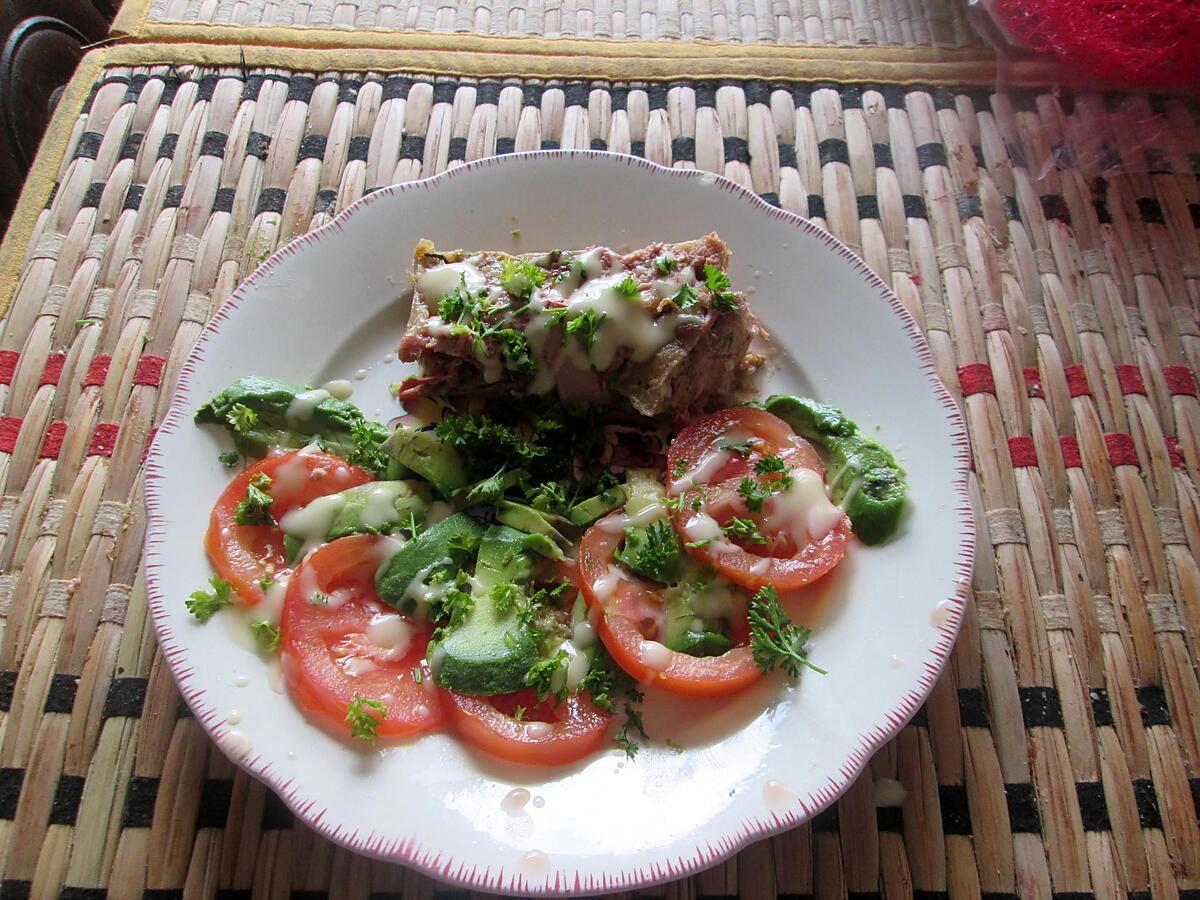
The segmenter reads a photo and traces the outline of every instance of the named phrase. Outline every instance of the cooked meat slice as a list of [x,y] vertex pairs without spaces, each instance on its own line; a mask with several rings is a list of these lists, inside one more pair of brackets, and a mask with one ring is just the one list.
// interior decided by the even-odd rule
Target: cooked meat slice
[[503,393],[555,393],[566,404],[584,401],[649,416],[681,420],[734,402],[761,358],[750,351],[751,340],[762,331],[741,293],[733,292],[724,273],[728,263],[728,248],[715,233],[695,240],[673,244],[657,243],[624,256],[604,247],[514,256],[492,251],[439,253],[428,240],[417,243],[414,268],[414,294],[408,327],[399,349],[402,360],[419,362],[422,373],[405,386],[407,396],[440,395],[451,397]]

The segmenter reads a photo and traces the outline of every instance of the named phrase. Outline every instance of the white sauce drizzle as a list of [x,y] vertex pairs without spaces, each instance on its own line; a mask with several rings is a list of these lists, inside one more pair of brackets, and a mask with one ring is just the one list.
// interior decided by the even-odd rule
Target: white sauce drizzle
[[622,580],[622,572],[617,568],[610,564],[605,575],[595,581],[593,585],[593,592],[597,600],[603,602],[611,599]]
[[342,494],[330,494],[317,498],[307,505],[290,511],[284,515],[280,521],[280,525],[284,532],[294,535],[304,541],[302,555],[314,550],[323,543],[338,514],[345,505],[346,499]]
[[626,528],[630,526],[631,522],[630,517],[622,513],[609,516],[596,525],[603,531],[612,534],[623,533]]
[[486,278],[479,269],[468,263],[453,263],[433,267],[423,272],[418,278],[416,284],[417,290],[433,299],[439,299],[459,287],[460,283],[465,283],[466,289],[472,293],[486,286]]
[[406,654],[411,644],[413,632],[412,626],[400,614],[380,613],[375,615],[365,631],[365,637],[372,644],[384,651],[380,657],[389,661],[400,659]]
[[647,506],[634,515],[627,517],[629,525],[636,527],[642,527],[655,521],[666,517],[666,508],[662,503],[656,500],[655,502]]
[[331,398],[330,391],[323,389],[300,392],[296,394],[290,403],[285,413],[286,420],[290,423],[311,419],[317,406],[324,401]]
[[321,387],[332,397],[339,400],[346,400],[353,394],[354,386],[351,381],[343,379],[336,379],[328,382]]
[[524,729],[527,736],[536,740],[542,740],[549,736],[552,731],[551,723],[536,721],[525,723]]
[[645,361],[675,337],[678,320],[673,313],[653,319],[653,311],[638,298],[629,298],[615,291],[613,286],[625,278],[620,272],[587,281],[567,298],[568,318],[572,319],[589,311],[606,316],[596,332],[596,341],[588,352],[578,340],[568,340],[564,347],[586,369],[591,362],[600,371],[610,369],[619,350],[628,348],[632,359],[637,362]]
[[707,546],[717,553],[732,553],[741,550],[738,546],[725,539],[724,533],[718,522],[703,511],[694,513],[684,526],[684,532],[690,542],[699,541],[708,541]]
[[582,650],[588,649],[594,645],[596,641],[596,633],[594,628],[590,622],[585,619],[576,623],[573,629],[572,640],[576,647]]
[[814,470],[798,469],[793,472],[793,483],[788,490],[774,495],[768,500],[771,509],[767,516],[767,524],[776,531],[790,530],[794,533],[806,533],[811,539],[818,540],[825,537],[845,516],[844,511],[829,500],[823,480]]
[[641,660],[647,667],[656,672],[661,672],[669,666],[673,657],[673,651],[659,642],[650,640],[643,640],[639,646]]
[[376,529],[380,529],[397,518],[396,501],[403,489],[393,484],[373,487],[367,491],[361,517],[363,525]]
[[[711,479],[731,458],[731,452],[713,448],[702,455],[693,466],[686,471],[682,477],[671,482],[669,492],[671,496],[677,496],[698,483],[702,483]],[[726,438],[721,443],[729,442]]]

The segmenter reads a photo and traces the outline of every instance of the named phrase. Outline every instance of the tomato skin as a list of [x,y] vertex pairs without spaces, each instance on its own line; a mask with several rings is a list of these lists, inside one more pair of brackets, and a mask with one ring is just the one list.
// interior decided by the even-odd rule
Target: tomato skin
[[[724,440],[733,441],[733,436],[752,435],[756,440],[748,454],[729,453],[729,459],[706,477],[700,488],[684,484],[678,510],[673,516],[674,525],[689,555],[718,569],[723,576],[752,592],[770,584],[784,591],[798,589],[829,573],[844,556],[851,535],[849,519],[844,516],[824,537],[799,543],[791,533],[772,533],[766,515],[749,511],[737,489],[743,478],[754,476],[755,463],[766,456],[779,456],[788,470],[810,469],[824,479],[824,467],[814,446],[794,433],[785,421],[764,410],[746,407],[721,410],[682,429],[673,440],[668,455],[668,472],[688,471]],[[702,512],[727,525],[734,516],[753,520],[765,536],[771,538],[770,553],[755,552],[764,548],[731,541],[689,548],[688,524]],[[693,500],[703,499],[702,511],[693,510]]]
[[235,518],[237,509],[254,477],[262,473],[272,478],[272,514],[277,521],[290,510],[303,506],[320,496],[340,491],[373,480],[367,472],[327,453],[305,450],[284,452],[261,460],[235,476],[219,497],[213,509],[205,539],[205,548],[211,564],[219,576],[230,583],[243,603],[252,607],[264,599],[266,593],[259,583],[270,571],[278,575],[289,568],[283,545],[283,533],[278,525],[237,525]]
[[[300,564],[289,580],[280,625],[281,668],[290,697],[306,717],[337,737],[348,737],[351,731],[345,720],[347,709],[357,696],[384,702],[385,714],[377,729],[380,739],[410,737],[438,729],[446,718],[424,658],[432,630],[431,625],[406,618],[408,646],[390,651],[367,639],[367,630],[383,616],[394,617],[396,612],[378,599],[373,582],[389,538],[359,535],[337,539],[315,551]],[[337,596],[338,603],[317,606],[308,601],[314,590]],[[367,670],[355,675],[348,673],[346,659],[355,657]],[[424,672],[419,685],[412,674],[417,667]]]
[[[648,625],[651,612],[662,605],[661,597],[650,584],[622,570],[622,577],[613,591],[598,590],[597,583],[608,577],[614,554],[623,537],[622,530],[607,530],[604,524],[619,521],[614,515],[591,527],[582,540],[579,559],[580,583],[600,637],[615,662],[627,673],[638,681],[677,694],[699,697],[723,696],[743,690],[762,677],[747,645],[736,646],[721,656],[697,657],[669,650],[669,662],[661,669],[642,659],[644,639],[655,639],[658,635],[642,633],[657,626]],[[735,640],[748,640],[748,628],[735,622]]]
[[[470,696],[443,689],[450,724],[458,736],[475,748],[511,762],[533,765],[563,765],[577,761],[597,750],[605,740],[613,715],[596,707],[584,692],[573,696],[556,706],[549,702],[538,704],[532,690],[491,698]],[[523,706],[528,712],[520,722],[509,713],[517,706]]]

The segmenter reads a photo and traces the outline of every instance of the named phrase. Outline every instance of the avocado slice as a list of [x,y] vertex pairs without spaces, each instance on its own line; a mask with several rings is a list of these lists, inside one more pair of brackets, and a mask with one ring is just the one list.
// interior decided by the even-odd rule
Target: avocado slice
[[767,411],[782,418],[799,434],[819,446],[826,461],[826,471],[835,473],[835,481],[830,484],[832,502],[844,504],[854,532],[865,544],[872,545],[882,543],[897,530],[904,507],[907,488],[904,470],[882,444],[859,433],[858,426],[839,410],[808,398],[776,395],[767,399],[763,405]]
[[454,492],[463,488],[469,483],[463,461],[457,450],[445,443],[431,432],[418,430],[401,426],[383,444],[383,450],[404,466],[431,482],[442,496],[449,499]]
[[580,502],[568,509],[565,516],[574,524],[582,527],[590,524],[601,517],[624,504],[626,500],[626,489],[622,486],[618,486]]
[[422,532],[398,551],[376,576],[376,587],[382,601],[395,608],[402,609],[413,606],[414,602],[407,596],[410,586],[422,572],[428,572],[443,563],[454,569],[462,569],[479,542],[483,532],[481,526],[472,518],[461,512],[448,517]]
[[503,585],[516,584],[523,594],[532,572],[533,561],[525,546],[525,534],[507,526],[493,525],[486,530],[480,542],[471,592],[473,607],[461,624],[447,631],[431,652],[437,685],[468,694],[489,695],[514,692],[523,688],[526,673],[539,658],[535,635],[522,618],[520,602],[511,603],[502,608],[493,595],[493,589]]
[[531,534],[541,534],[547,536],[564,548],[571,546],[571,541],[580,537],[580,529],[569,520],[555,514],[541,511],[529,506],[501,499],[495,504],[497,520],[518,530]]

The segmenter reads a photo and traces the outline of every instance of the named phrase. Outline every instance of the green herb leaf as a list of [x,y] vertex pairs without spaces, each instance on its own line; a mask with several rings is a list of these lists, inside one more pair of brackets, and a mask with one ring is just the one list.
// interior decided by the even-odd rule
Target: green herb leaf
[[226,418],[229,424],[237,434],[245,434],[252,430],[259,422],[259,416],[257,412],[246,405],[241,403],[236,403],[231,406],[226,414]]
[[532,293],[534,289],[544,284],[547,278],[547,272],[529,261],[510,257],[503,262],[500,281],[502,286],[512,296],[522,300],[527,300]]
[[672,472],[672,476],[677,479],[684,477],[685,476],[689,468],[687,460],[681,458],[681,459],[676,460]]
[[566,333],[575,335],[587,351],[594,346],[598,336],[598,330],[607,318],[607,313],[597,311],[593,309],[589,309],[567,322],[565,329]]
[[352,702],[348,707],[345,722],[351,727],[351,736],[369,743],[376,741],[379,725],[385,717],[387,709],[381,701],[362,697],[356,694]]
[[667,583],[673,580],[681,561],[681,550],[679,540],[673,528],[668,522],[660,520],[652,523],[644,528],[627,528],[624,546],[614,554],[615,558],[635,572],[657,581]]
[[823,674],[827,672],[808,661],[806,645],[812,632],[807,628],[795,625],[781,608],[776,587],[768,585],[759,590],[749,601],[748,616],[751,632],[751,650],[754,661],[761,671],[768,674],[780,668],[792,678],[798,677],[802,668],[808,668]]
[[252,477],[244,499],[239,503],[235,513],[235,522],[239,525],[247,526],[252,525],[275,525],[276,521],[271,513],[272,498],[269,491],[273,480],[263,472]]
[[616,293],[629,299],[633,299],[638,298],[640,294],[638,286],[631,276],[626,276],[623,280],[613,285],[613,289]]
[[756,544],[768,544],[768,540],[762,535],[754,521],[750,519],[734,517],[728,525],[723,526],[723,530],[726,535]]
[[678,260],[668,254],[664,254],[654,259],[654,267],[658,274],[665,276],[670,274],[678,269]]
[[531,354],[528,340],[523,332],[513,328],[502,328],[490,332],[490,336],[498,341],[501,353],[509,370],[524,374],[531,374],[536,371],[537,365]]
[[753,446],[758,443],[757,439],[751,439],[738,443],[726,443],[719,446],[719,449],[736,453],[747,458],[752,451]]
[[[645,730],[640,711],[630,702],[626,702],[623,707],[627,719],[613,741],[625,751],[627,758],[631,759],[635,758],[640,748],[638,742],[630,734],[631,730],[636,731],[642,739],[648,739],[648,735]],[[640,701],[640,693],[635,701]]]
[[187,610],[201,623],[207,622],[218,610],[233,603],[230,583],[215,574],[208,579],[213,591],[198,590],[190,594],[185,603]]
[[522,594],[521,590],[515,583],[501,583],[493,586],[490,597],[498,613],[503,615],[515,609],[520,601]]
[[553,656],[534,663],[524,677],[524,684],[535,690],[539,702],[543,701],[547,696],[553,694],[557,703],[561,703],[566,700],[567,692],[565,684],[565,678],[561,679],[561,685],[556,689],[552,686],[557,674],[565,669],[569,661],[568,653],[564,650],[560,650]]
[[763,502],[772,495],[772,490],[762,485],[747,476],[739,483],[738,492],[744,499],[747,507],[752,512],[762,512]]
[[386,475],[390,467],[391,459],[382,446],[388,435],[388,429],[379,423],[361,419],[350,423],[350,436],[354,446],[345,455],[346,462],[358,466],[379,477]]
[[671,301],[676,307],[682,311],[686,311],[695,306],[698,302],[698,297],[695,291],[690,285],[685,282],[671,299]]
[[776,474],[786,474],[790,469],[786,464],[782,458],[776,455],[769,455],[761,458],[756,461],[754,465],[754,472],[759,475]]
[[226,468],[231,468],[237,465],[241,458],[239,453],[235,451],[225,451],[218,454],[218,459]]
[[252,622],[250,626],[260,649],[267,653],[275,653],[279,651],[280,635],[280,627],[264,620]]
[[526,498],[530,506],[544,512],[561,513],[569,506],[570,502],[563,484],[555,481],[545,482],[526,492]]
[[470,488],[464,496],[464,501],[468,504],[492,503],[501,498],[505,486],[504,479],[504,469],[502,468],[493,475],[486,479],[479,481]]
[[737,308],[738,302],[735,294],[730,291],[731,284],[728,274],[706,262],[704,268],[706,285],[713,295],[713,304],[716,309],[723,311],[731,311]]

